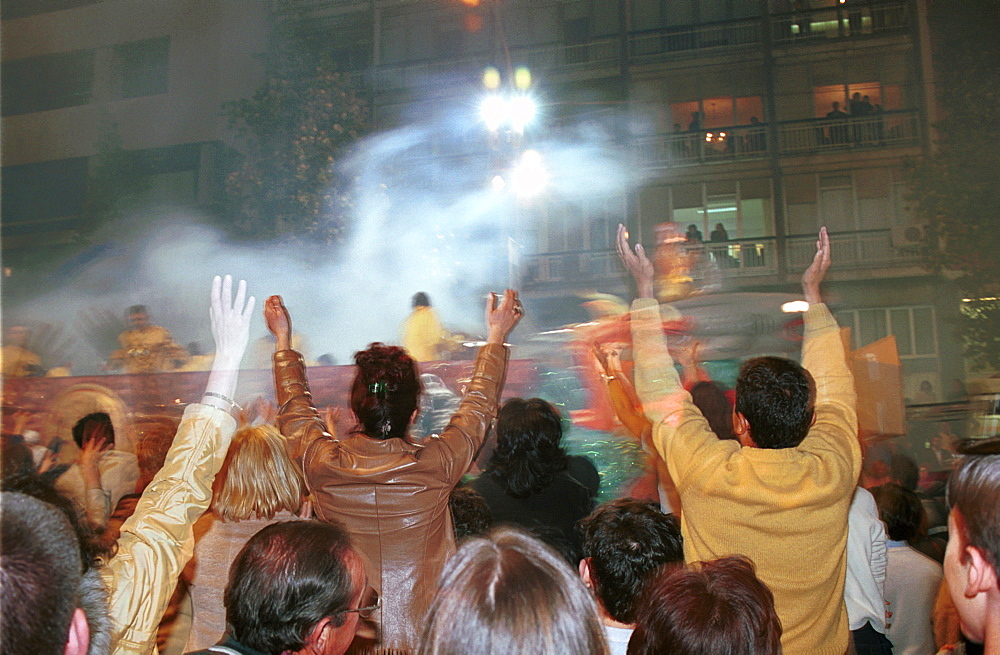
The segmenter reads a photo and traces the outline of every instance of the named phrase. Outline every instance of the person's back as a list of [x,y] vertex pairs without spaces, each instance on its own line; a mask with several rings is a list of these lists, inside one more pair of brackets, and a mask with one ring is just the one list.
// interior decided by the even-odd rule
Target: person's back
[[[638,390],[648,417],[654,420],[654,443],[666,463],[681,495],[685,558],[687,562],[707,561],[739,552],[753,560],[759,577],[771,588],[784,630],[781,642],[786,653],[842,653],[848,648],[848,621],[843,596],[846,569],[847,515],[860,467],[854,390],[837,324],[819,296],[819,284],[829,264],[829,241],[823,229],[815,261],[803,277],[803,288],[810,307],[806,313],[802,363],[815,382],[815,393],[806,372],[794,362],[777,358],[760,358],[744,363],[737,384],[737,431],[741,442],[719,440],[682,388],[666,346],[655,301],[643,299],[634,302],[632,319]],[[637,270],[620,227],[619,251],[644,290],[650,284],[643,278],[653,273]]]
[[191,627],[185,651],[201,650],[217,643],[226,629],[223,595],[230,566],[247,541],[263,528],[274,523],[297,519],[307,490],[302,474],[287,455],[285,440],[271,425],[245,426],[237,431],[222,468],[214,484],[211,510],[194,524],[195,549],[193,557],[183,572],[183,578],[187,582],[193,608]]
[[524,312],[514,292],[509,289],[499,304],[492,295],[487,308],[488,340],[478,354],[472,377],[458,410],[442,433],[415,444],[408,437],[408,427],[419,404],[420,386],[415,363],[401,348],[376,344],[356,354],[357,372],[351,388],[351,407],[358,422],[355,432],[339,440],[330,435],[312,402],[301,355],[290,349],[290,319],[278,296],[268,299],[265,312],[268,325],[277,338],[274,368],[277,400],[281,409],[277,422],[301,465],[315,501],[314,511],[321,520],[342,522],[351,532],[375,589],[381,594],[381,647],[411,649],[419,639],[417,630],[436,589],[437,577],[455,548],[448,505],[450,494],[470,465],[496,412],[506,371],[507,351],[503,343]]
[[512,398],[505,402],[499,413],[497,423],[497,448],[480,477],[473,481],[471,486],[481,494],[489,508],[495,524],[513,524],[527,529],[560,552],[572,563],[578,562],[580,545],[575,524],[591,512],[599,484],[599,476],[595,467],[588,459],[578,456],[568,456],[561,446],[562,428],[560,415],[551,403],[539,398],[526,399]]
[[906,541],[917,535],[923,519],[923,510],[919,499],[915,493],[894,483],[890,483],[871,489],[887,532],[887,563],[885,589],[888,617],[886,634],[892,643],[894,655],[916,655],[934,651],[935,646],[931,618],[936,596],[943,574],[941,565],[909,546]]

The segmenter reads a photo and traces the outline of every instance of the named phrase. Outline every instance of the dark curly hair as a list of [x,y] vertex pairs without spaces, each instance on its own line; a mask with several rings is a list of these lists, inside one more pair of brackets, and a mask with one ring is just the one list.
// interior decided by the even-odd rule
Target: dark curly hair
[[351,390],[350,400],[352,409],[359,422],[359,432],[375,439],[406,438],[410,422],[419,405],[419,398],[422,388],[415,362],[402,348],[376,342],[371,344],[367,350],[356,352],[355,357],[357,372]]
[[752,439],[759,448],[777,449],[798,446],[806,436],[812,422],[815,393],[812,378],[804,368],[794,361],[777,357],[759,357],[746,361],[740,368],[736,386],[736,409],[748,422]]
[[672,514],[662,514],[658,505],[634,498],[621,498],[602,504],[588,516],[578,522],[577,529],[581,538],[583,558],[589,558],[591,578],[596,594],[607,613],[615,620],[624,623],[634,623],[636,614],[635,601],[641,594],[648,579],[662,564],[684,564],[683,542],[679,520]]
[[526,498],[533,494],[542,492],[550,484],[556,474],[566,469],[568,465],[568,456],[560,444],[562,435],[561,416],[552,404],[540,398],[513,398],[502,404],[497,421],[497,447],[486,468],[485,473],[492,476],[513,498]]

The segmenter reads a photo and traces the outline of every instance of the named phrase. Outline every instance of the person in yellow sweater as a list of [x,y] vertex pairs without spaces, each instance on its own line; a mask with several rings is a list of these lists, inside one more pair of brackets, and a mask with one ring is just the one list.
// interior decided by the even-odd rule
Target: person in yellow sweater
[[413,310],[404,323],[402,333],[402,344],[412,358],[418,362],[436,361],[440,359],[449,333],[442,326],[430,303],[429,297],[423,292],[419,292],[414,295],[412,300]]
[[687,562],[707,561],[739,553],[753,560],[759,577],[770,587],[783,628],[781,643],[785,654],[840,655],[849,650],[850,636],[843,596],[846,566],[847,521],[852,494],[860,473],[861,453],[857,438],[856,398],[837,323],[822,302],[819,287],[830,264],[830,245],[825,227],[820,231],[816,256],[801,279],[806,302],[803,365],[773,356],[752,359],[743,364],[737,381],[734,425],[739,441],[718,439],[679,381],[662,329],[660,316],[677,312],[668,305],[659,307],[653,295],[654,268],[640,245],[631,251],[624,227],[619,225],[617,251],[639,286],[631,317],[636,369],[636,388],[647,416],[653,423],[653,443],[667,465],[681,498],[685,558]]

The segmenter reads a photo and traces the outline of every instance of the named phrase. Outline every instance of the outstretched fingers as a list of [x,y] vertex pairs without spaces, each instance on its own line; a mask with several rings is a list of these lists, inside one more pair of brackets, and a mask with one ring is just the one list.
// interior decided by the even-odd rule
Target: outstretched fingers
[[486,312],[486,319],[488,331],[488,341],[492,343],[502,343],[524,315],[524,309],[515,291],[508,288],[498,302],[496,293],[491,293],[487,301]]
[[232,276],[226,275],[221,278],[217,276],[213,279],[211,316],[213,333],[216,343],[216,354],[242,358],[249,336],[249,325],[256,302],[253,296],[247,297],[246,283],[243,279],[239,281],[234,299]]

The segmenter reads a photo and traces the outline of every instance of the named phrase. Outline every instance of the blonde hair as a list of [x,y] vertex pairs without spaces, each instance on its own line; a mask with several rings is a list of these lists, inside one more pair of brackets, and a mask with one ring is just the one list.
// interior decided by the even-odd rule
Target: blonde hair
[[224,463],[214,483],[211,510],[224,521],[240,521],[252,518],[269,519],[282,509],[296,514],[301,508],[306,491],[306,486],[303,474],[287,453],[285,439],[272,425],[245,426],[236,432]]

